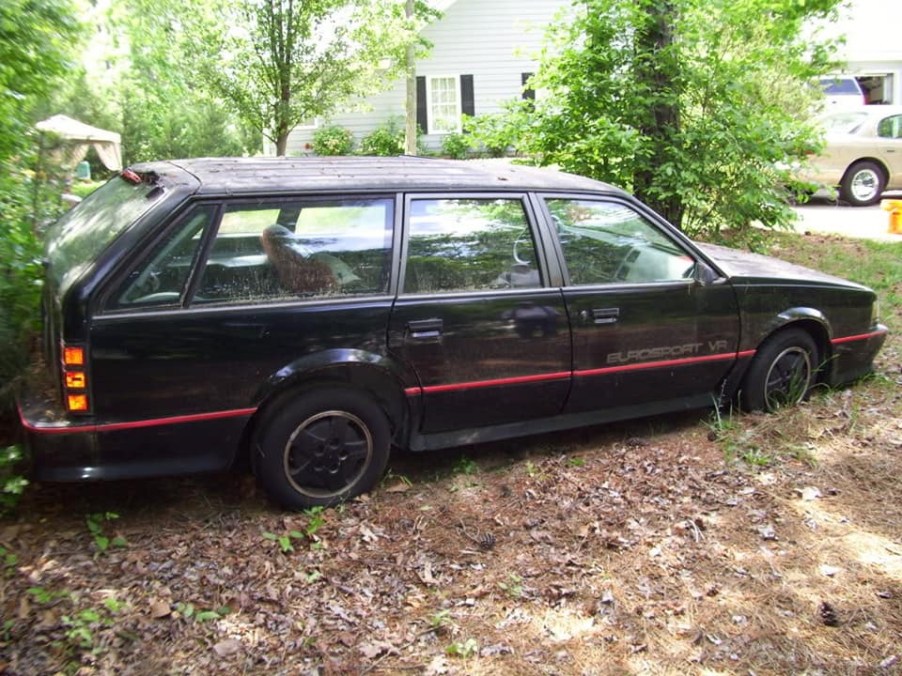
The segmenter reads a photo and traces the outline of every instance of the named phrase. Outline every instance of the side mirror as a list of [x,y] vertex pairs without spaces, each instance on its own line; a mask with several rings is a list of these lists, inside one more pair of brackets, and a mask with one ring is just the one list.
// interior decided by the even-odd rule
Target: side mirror
[[720,276],[717,272],[706,263],[704,261],[698,260],[695,266],[695,272],[694,276],[697,282],[703,286],[707,286],[712,285],[726,281],[724,277]]

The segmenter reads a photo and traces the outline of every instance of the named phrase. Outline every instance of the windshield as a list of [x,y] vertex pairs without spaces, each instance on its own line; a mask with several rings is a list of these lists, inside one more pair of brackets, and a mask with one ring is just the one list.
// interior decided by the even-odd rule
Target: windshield
[[61,294],[91,266],[96,259],[116,237],[148,210],[162,196],[163,191],[150,182],[140,179],[135,173],[125,173],[111,180],[89,195],[83,202],[66,214],[49,229],[47,239],[47,256],[50,267],[50,274]]

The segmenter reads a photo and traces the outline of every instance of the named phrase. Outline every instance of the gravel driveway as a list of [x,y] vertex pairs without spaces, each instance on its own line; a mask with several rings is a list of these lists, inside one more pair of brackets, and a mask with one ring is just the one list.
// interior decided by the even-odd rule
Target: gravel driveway
[[809,203],[793,208],[799,217],[795,227],[798,232],[814,232],[887,241],[902,242],[902,234],[892,234],[888,232],[890,214],[877,205],[870,207],[851,207],[837,204],[836,202],[820,198],[813,198]]

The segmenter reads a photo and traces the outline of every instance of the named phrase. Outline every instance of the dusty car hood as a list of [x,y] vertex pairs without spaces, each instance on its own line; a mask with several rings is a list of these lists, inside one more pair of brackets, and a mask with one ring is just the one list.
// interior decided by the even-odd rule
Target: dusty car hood
[[810,284],[838,286],[866,290],[867,287],[812,269],[790,263],[771,257],[711,244],[698,244],[699,248],[726,274],[733,280],[756,281],[768,281],[783,280],[791,282],[804,282]]

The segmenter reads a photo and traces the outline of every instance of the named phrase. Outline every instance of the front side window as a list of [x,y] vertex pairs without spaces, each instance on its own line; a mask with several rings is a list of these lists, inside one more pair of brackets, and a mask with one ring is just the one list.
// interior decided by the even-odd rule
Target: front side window
[[430,133],[450,133],[461,132],[461,110],[459,84],[457,76],[449,77],[434,77],[428,78],[428,109],[429,115],[428,126]]
[[220,219],[215,228],[207,225],[217,209],[212,206],[201,210],[174,229],[128,277],[123,289],[114,295],[116,307],[172,305],[182,302],[192,306],[228,303],[243,303],[352,295],[384,294],[388,291],[393,223],[394,201],[388,198],[286,201],[272,200],[243,201],[222,205]]
[[640,214],[627,205],[615,202],[572,199],[547,199],[547,205],[557,232],[571,285],[591,285],[619,283],[667,282],[691,277],[695,262],[668,237]]
[[533,288],[542,286],[534,243],[523,203],[518,199],[412,199],[410,209],[408,248],[403,291],[410,293],[461,292],[508,288]]

